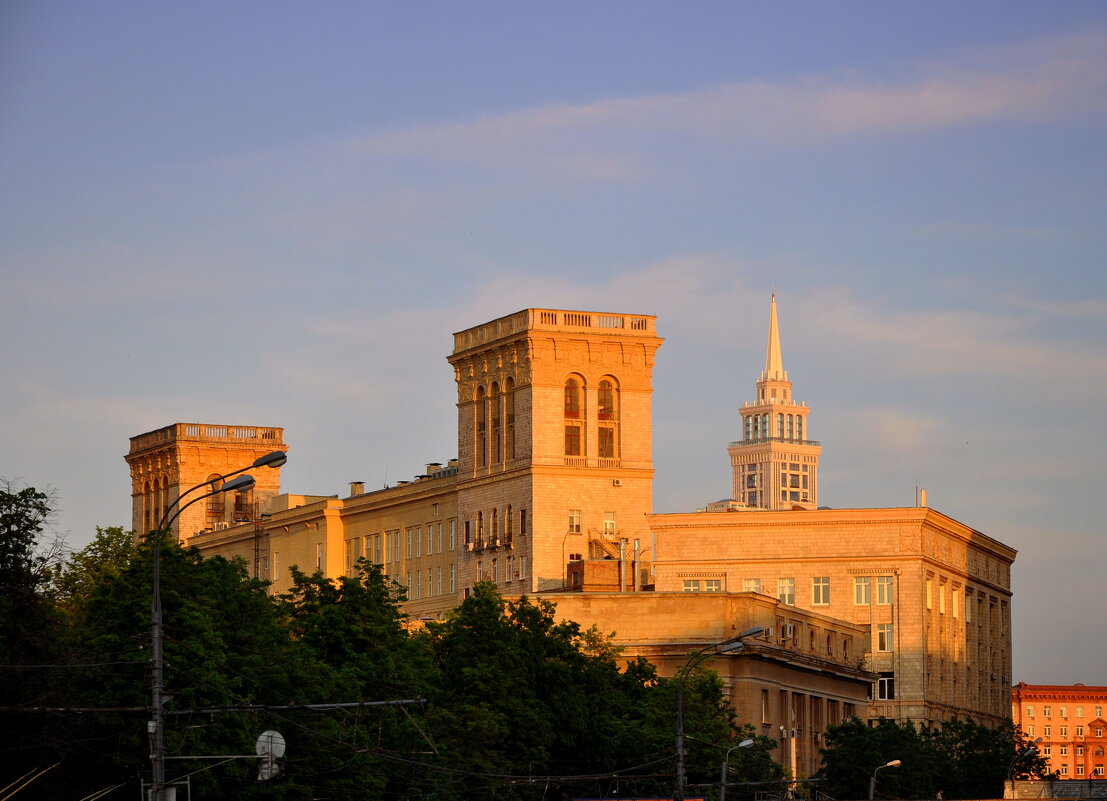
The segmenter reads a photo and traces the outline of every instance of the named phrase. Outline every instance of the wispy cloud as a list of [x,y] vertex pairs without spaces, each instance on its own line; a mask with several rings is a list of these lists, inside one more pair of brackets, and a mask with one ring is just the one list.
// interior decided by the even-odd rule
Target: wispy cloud
[[743,80],[671,94],[608,98],[584,104],[558,104],[503,113],[473,120],[395,130],[366,138],[353,146],[368,155],[417,156],[512,167],[520,164],[597,180],[631,179],[638,170],[626,153],[645,137],[671,133],[730,141],[759,140],[806,142],[844,135],[939,129],[990,120],[1039,118],[1107,108],[1107,33],[1094,32],[1006,47],[971,50],[917,68],[912,76],[896,81],[859,77],[811,76],[793,81]]

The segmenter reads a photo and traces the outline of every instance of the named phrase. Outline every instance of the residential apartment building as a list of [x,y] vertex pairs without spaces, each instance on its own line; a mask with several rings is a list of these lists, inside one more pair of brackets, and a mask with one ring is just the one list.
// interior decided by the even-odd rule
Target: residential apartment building
[[1011,713],[1013,721],[1032,740],[1041,738],[1038,747],[1042,755],[1061,779],[1104,779],[1107,766],[1107,720],[1104,713],[1107,708],[1107,686],[1071,685],[1037,685],[1020,683],[1014,686],[1011,696]]

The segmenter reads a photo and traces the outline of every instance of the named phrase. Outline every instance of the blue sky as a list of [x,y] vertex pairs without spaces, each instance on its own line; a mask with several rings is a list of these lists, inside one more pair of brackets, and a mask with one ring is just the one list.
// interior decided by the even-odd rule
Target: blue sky
[[1107,5],[1099,2],[814,3],[256,3],[6,2],[0,9],[0,296],[4,370],[0,371],[0,475],[57,491],[60,527],[79,548],[99,525],[129,524],[128,436],[180,421],[283,426],[292,449],[283,484],[296,493],[346,493],[348,481],[393,482],[456,455],[450,333],[531,306],[656,314],[664,344],[655,366],[655,509],[689,510],[730,494],[726,443],[739,437],[737,406],[750,398],[763,361],[769,292],[778,292],[785,366],[824,446],[821,502],[837,507],[911,505],[916,485],[928,488],[932,506],[1015,547],[1014,681],[1107,684],[1107,625],[1102,610],[1107,432],[1107,236]]

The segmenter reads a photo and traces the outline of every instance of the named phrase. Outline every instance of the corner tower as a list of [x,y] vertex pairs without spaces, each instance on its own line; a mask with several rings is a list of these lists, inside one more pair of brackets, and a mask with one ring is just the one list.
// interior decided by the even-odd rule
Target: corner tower
[[648,538],[645,517],[652,508],[651,396],[654,355],[661,343],[653,316],[542,309],[529,309],[456,333],[450,361],[458,387],[458,517],[464,552],[458,556],[462,590],[486,579],[525,592],[563,588],[567,581],[567,563],[585,558],[638,562]]
[[799,507],[816,508],[818,504],[818,466],[821,447],[818,442],[807,439],[809,407],[792,399],[792,384],[782,363],[776,300],[773,294],[771,304],[765,367],[756,383],[757,400],[743,404],[740,410],[744,434],[742,440],[730,443],[728,450],[733,472],[733,499],[746,507],[778,510]]
[[[131,437],[129,453],[124,457],[130,468],[132,485],[132,527],[140,536],[153,529],[173,502],[184,492],[199,484],[249,465],[256,459],[275,450],[286,451],[282,428],[181,423],[176,423],[157,430]],[[224,529],[241,522],[252,522],[257,519],[259,507],[280,492],[280,467],[250,471],[256,482],[254,489],[235,493],[233,498],[217,495],[186,509],[172,525],[172,533],[180,540],[187,540],[198,532]]]

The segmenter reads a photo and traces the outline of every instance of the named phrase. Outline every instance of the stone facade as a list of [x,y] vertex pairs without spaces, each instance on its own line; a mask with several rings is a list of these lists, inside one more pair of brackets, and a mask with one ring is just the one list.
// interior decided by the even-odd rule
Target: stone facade
[[[287,451],[282,428],[178,423],[130,438],[130,451],[125,458],[130,468],[132,488],[132,530],[144,533],[156,527],[172,503],[190,488],[249,465],[256,459],[274,451]],[[280,491],[280,468],[263,467],[251,472],[256,481],[254,489],[229,497],[218,495],[184,509],[171,528],[176,537],[186,537],[197,531],[223,529],[246,522],[253,523],[259,516],[258,510]]]
[[[1011,697],[1011,712],[1013,721],[1031,740],[1042,738],[1037,747],[1061,779],[1102,781],[1106,778],[1107,764],[1107,686],[1069,685],[1034,685],[1019,682],[1013,689]],[[1094,795],[1107,795],[1105,787]]]
[[[826,729],[863,712],[875,676],[862,668],[865,628],[814,612],[792,608],[782,611],[778,600],[756,593],[613,592],[560,594],[553,598],[559,619],[572,620],[587,628],[595,624],[601,633],[610,634],[622,649],[621,660],[628,661],[640,656],[657,666],[661,675],[674,676],[694,652],[756,626],[764,627],[764,635],[747,639],[740,653],[714,656],[706,665],[720,674],[739,721],[751,723],[758,733],[779,741],[774,757],[795,777],[811,776],[819,767],[819,752]],[[774,634],[775,621],[784,613],[803,631],[819,631],[818,648],[807,648],[804,636],[781,642]],[[825,641],[833,646],[824,650]]]
[[[355,483],[347,497],[276,495],[279,471],[257,471],[256,514],[240,524],[210,525],[204,514],[180,518],[180,536],[206,554],[242,558],[279,593],[288,589],[291,567],[341,576],[365,555],[408,590],[407,611],[412,618],[438,618],[462,601],[477,581],[493,581],[505,596],[540,593],[558,603],[559,614],[612,631],[629,655],[646,655],[670,676],[690,652],[726,638],[746,618],[772,631],[743,657],[725,660],[733,701],[781,740],[783,761],[801,776],[814,768],[821,731],[848,714],[936,722],[958,716],[994,723],[1007,717],[1010,687],[1010,569],[1015,550],[930,508],[816,510],[819,444],[806,440],[808,408],[791,399],[791,384],[780,363],[774,299],[766,367],[757,383],[758,401],[741,408],[746,439],[731,445],[736,497],[710,506],[727,511],[652,515],[651,395],[653,359],[662,342],[650,316],[530,308],[455,334],[450,360],[457,384],[458,436],[456,459],[430,465],[414,479],[368,493]],[[179,488],[240,467],[268,450],[284,449],[280,429],[257,429],[259,442],[228,434],[256,430],[181,424],[133,438],[131,455],[136,528]],[[750,464],[756,464],[758,503],[746,495]],[[168,466],[188,464],[187,475]]]
[[866,627],[865,667],[880,675],[867,716],[935,722],[961,716],[993,725],[1008,717],[1011,667],[1010,568],[1016,551],[930,508],[712,512],[650,515],[649,523],[657,542],[653,566],[656,591],[704,591],[709,585],[727,591],[750,590],[782,600],[775,629],[778,640],[805,635],[817,646],[823,633],[811,630],[802,633],[788,614],[791,609],[812,610]]

